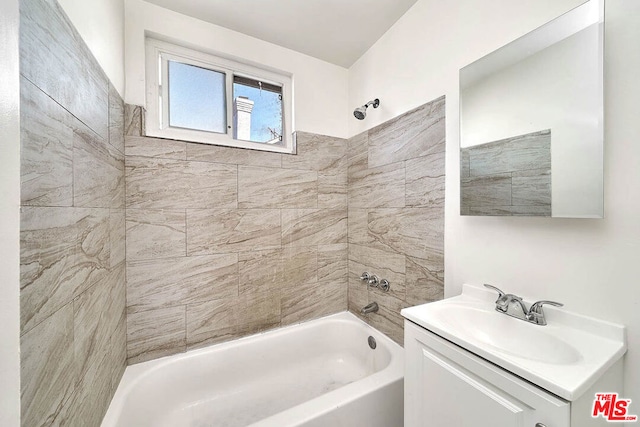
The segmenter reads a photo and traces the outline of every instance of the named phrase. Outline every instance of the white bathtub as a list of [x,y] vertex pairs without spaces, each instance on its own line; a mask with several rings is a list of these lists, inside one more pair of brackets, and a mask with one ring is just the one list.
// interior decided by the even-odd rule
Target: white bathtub
[[[401,427],[403,423],[403,376],[404,360],[403,349],[390,339],[349,313],[338,314],[217,345],[127,367],[101,427],[234,427],[238,426],[267,427],[361,427]],[[375,350],[370,349],[367,339],[372,335],[378,343]]]

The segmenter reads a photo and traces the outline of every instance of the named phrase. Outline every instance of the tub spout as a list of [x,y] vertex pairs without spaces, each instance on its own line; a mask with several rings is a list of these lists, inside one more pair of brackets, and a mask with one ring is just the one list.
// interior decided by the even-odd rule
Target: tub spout
[[364,315],[369,314],[367,313],[377,312],[379,308],[377,302],[372,302],[361,309],[361,314]]

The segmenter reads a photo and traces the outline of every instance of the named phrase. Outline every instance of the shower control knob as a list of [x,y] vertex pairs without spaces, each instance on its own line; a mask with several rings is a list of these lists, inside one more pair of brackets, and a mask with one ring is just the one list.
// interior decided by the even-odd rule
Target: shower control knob
[[387,292],[390,290],[390,282],[386,279],[382,279],[380,282],[380,284],[378,286],[382,291]]
[[378,277],[374,275],[371,275],[368,281],[369,286],[374,287],[378,287],[380,282]]
[[535,427],[546,427],[546,425],[541,423],[536,423]]
[[365,271],[365,273],[364,271],[360,277],[360,280],[364,281],[368,281],[369,280],[371,276],[370,273],[369,273]]

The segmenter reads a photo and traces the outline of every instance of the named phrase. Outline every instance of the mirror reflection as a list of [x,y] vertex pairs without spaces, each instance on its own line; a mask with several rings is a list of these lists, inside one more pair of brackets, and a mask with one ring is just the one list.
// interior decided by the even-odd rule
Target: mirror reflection
[[600,218],[603,213],[603,0],[591,0],[547,24],[460,70],[461,200],[461,215],[543,216]]

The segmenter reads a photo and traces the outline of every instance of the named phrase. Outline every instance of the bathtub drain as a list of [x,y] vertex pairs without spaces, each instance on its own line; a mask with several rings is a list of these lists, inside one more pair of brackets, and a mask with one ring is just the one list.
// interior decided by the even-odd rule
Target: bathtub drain
[[375,338],[373,336],[369,336],[368,339],[368,343],[371,349],[375,349],[377,345]]

